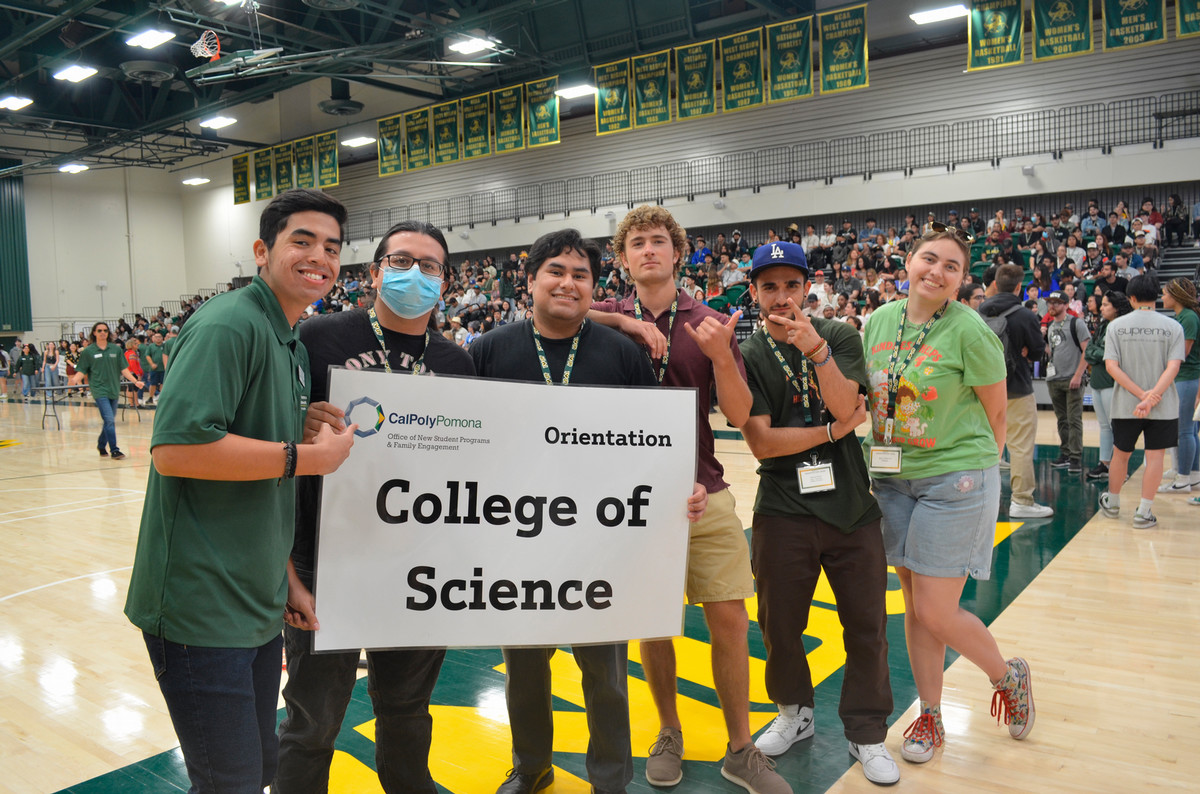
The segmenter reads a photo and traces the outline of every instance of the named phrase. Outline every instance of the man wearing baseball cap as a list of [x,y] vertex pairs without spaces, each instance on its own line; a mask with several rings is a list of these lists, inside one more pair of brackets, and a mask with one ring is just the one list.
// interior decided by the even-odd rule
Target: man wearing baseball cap
[[780,714],[755,743],[764,754],[775,756],[813,735],[813,684],[802,639],[818,580],[823,568],[837,601],[847,655],[839,711],[851,754],[860,760],[867,779],[882,786],[899,781],[899,769],[883,744],[893,703],[888,673],[885,598],[887,574],[881,530],[881,511],[873,496],[855,427],[864,422],[868,381],[861,338],[852,325],[832,320],[805,317],[799,308],[808,290],[808,264],[801,246],[782,242],[758,247],[753,258],[750,292],[761,308],[762,328],[740,344],[753,402],[743,433],[751,450],[762,465],[753,516],[752,553],[758,593],[758,618],[767,652],[765,685]]
[[1082,436],[1082,414],[1083,374],[1087,365],[1083,353],[1091,336],[1085,322],[1067,311],[1067,297],[1062,291],[1052,291],[1046,298],[1049,321],[1046,337],[1049,350],[1046,383],[1057,422],[1057,428],[1060,441],[1060,456],[1050,464],[1054,468],[1065,468],[1072,474],[1081,472]]

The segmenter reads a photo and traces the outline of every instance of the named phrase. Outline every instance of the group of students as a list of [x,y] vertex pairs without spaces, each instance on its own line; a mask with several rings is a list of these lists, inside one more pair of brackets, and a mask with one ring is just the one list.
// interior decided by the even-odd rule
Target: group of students
[[[143,634],[195,791],[324,791],[359,654],[312,654],[310,649],[321,601],[311,593],[320,481],[349,456],[356,428],[327,399],[329,365],[363,364],[395,374],[450,374],[580,386],[691,387],[697,390],[698,481],[686,507],[690,528],[685,595],[702,608],[711,635],[713,675],[729,739],[721,774],[751,792],[786,794],[792,790],[769,759],[814,734],[813,687],[802,639],[819,574],[825,571],[837,597],[847,656],[839,713],[850,751],[872,783],[894,784],[901,773],[884,743],[892,707],[886,632],[887,565],[895,566],[906,603],[905,634],[922,708],[900,746],[904,760],[927,762],[946,739],[940,708],[947,645],[981,667],[992,685],[992,711],[1016,739],[1027,737],[1035,718],[1029,667],[1022,658],[1005,659],[984,623],[958,604],[966,579],[988,577],[1000,494],[998,459],[1006,433],[1003,346],[977,313],[954,299],[970,264],[966,237],[955,229],[931,228],[908,251],[909,296],[879,308],[863,339],[849,324],[804,316],[810,266],[801,245],[772,240],[754,251],[748,285],[761,312],[761,327],[739,345],[733,333],[740,314],[721,316],[676,287],[687,234],[665,208],[640,206],[620,221],[612,245],[635,288],[626,298],[591,301],[602,261],[599,247],[570,228],[539,237],[524,264],[533,316],[483,334],[466,352],[430,329],[430,319],[446,287],[448,251],[442,232],[425,223],[401,222],[382,236],[370,269],[375,305],[297,322],[338,278],[346,209],[319,190],[280,193],[264,210],[253,251],[260,272],[246,288],[219,295],[199,309],[179,335],[150,441],[153,458],[125,612]],[[367,651],[369,691],[376,714],[376,767],[385,791],[435,792],[427,764],[432,724],[428,706],[445,650]],[[630,741],[626,643],[573,648],[582,673],[590,737],[585,766],[593,791],[623,792],[635,774]],[[514,765],[499,793],[539,792],[553,781],[550,648],[505,648]],[[640,657],[661,725],[644,770],[651,785],[672,787],[685,774],[683,725],[676,707],[675,656],[670,639],[643,640]],[[750,547],[715,453],[706,397],[714,388],[722,411],[761,462]],[[766,687],[780,714],[756,740],[749,730],[748,599],[756,589],[767,658]],[[288,657],[287,717],[275,734],[280,649]],[[869,415],[872,429],[862,443],[854,431]],[[98,362],[110,356],[97,326]]]

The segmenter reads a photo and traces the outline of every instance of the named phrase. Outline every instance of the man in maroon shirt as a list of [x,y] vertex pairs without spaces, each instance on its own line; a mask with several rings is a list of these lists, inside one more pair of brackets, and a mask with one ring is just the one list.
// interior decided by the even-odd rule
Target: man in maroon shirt
[[[649,348],[656,376],[662,385],[697,388],[698,480],[709,492],[708,508],[702,520],[691,524],[686,595],[690,603],[702,605],[711,636],[713,676],[730,740],[721,774],[733,782],[759,794],[791,794],[791,788],[750,740],[749,712],[748,618],[744,601],[754,593],[747,541],[721,466],[716,459],[708,411],[710,392],[715,385],[718,403],[730,424],[740,428],[748,419],[752,400],[734,330],[740,311],[729,318],[699,303],[675,287],[687,233],[662,207],[644,205],[630,212],[619,224],[612,242],[617,256],[630,273],[636,292],[622,300],[610,299],[593,304],[592,320],[618,328]],[[682,779],[682,728],[676,704],[676,662],[671,639],[641,642],[642,663],[662,726],[645,768],[650,784],[672,787]]]

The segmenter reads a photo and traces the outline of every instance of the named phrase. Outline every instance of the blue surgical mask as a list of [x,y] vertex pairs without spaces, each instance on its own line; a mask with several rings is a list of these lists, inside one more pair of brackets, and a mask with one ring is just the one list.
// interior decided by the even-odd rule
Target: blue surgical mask
[[421,272],[418,266],[414,265],[410,269],[402,271],[385,267],[379,296],[390,310],[402,318],[413,319],[423,316],[436,306],[441,296],[442,278],[428,276]]

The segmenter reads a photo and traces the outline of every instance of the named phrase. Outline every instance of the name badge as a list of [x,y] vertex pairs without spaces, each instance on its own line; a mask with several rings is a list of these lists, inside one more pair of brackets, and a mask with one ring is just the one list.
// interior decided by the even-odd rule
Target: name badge
[[797,466],[799,490],[800,494],[807,494],[824,492],[834,490],[836,486],[831,462],[822,462],[811,464],[801,464]]
[[871,473],[900,473],[902,452],[900,447],[892,446],[875,446],[870,449],[870,460],[868,468]]

